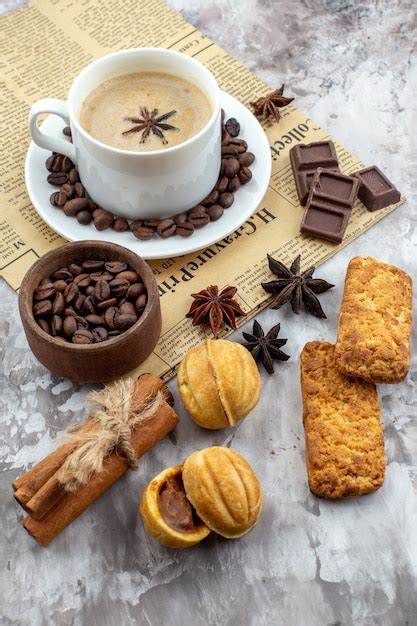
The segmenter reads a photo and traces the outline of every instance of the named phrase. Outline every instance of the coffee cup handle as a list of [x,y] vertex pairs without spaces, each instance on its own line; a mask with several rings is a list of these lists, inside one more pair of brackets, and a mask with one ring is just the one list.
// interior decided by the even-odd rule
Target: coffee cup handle
[[62,154],[70,158],[73,163],[76,164],[76,153],[74,145],[68,141],[64,139],[42,131],[37,124],[37,119],[39,115],[49,113],[57,115],[63,119],[68,126],[69,124],[69,118],[67,104],[62,100],[54,98],[44,98],[34,103],[31,108],[28,119],[30,135],[35,144],[41,148]]

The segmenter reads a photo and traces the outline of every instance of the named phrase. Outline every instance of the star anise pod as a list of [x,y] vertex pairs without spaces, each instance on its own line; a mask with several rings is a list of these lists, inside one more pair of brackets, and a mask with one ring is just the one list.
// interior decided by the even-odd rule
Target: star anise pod
[[246,315],[237,301],[233,299],[238,289],[232,286],[226,286],[219,292],[219,287],[212,285],[195,294],[191,294],[194,300],[189,311],[186,316],[193,319],[192,324],[197,325],[208,322],[210,325],[215,337],[217,337],[218,333],[223,322],[224,322],[233,329],[236,329],[236,317]]
[[286,361],[291,357],[279,349],[287,343],[287,339],[277,339],[280,329],[279,323],[272,327],[265,336],[262,326],[255,320],[253,325],[252,334],[245,332],[242,333],[247,342],[242,345],[251,352],[256,362],[261,361],[269,374],[274,374],[273,360],[280,361]]
[[165,123],[163,122],[176,114],[175,110],[170,111],[162,115],[158,115],[158,109],[154,109],[150,112],[146,107],[141,107],[140,112],[142,118],[136,117],[129,117],[123,118],[127,121],[129,121],[137,125],[123,132],[123,135],[142,131],[140,143],[144,143],[151,131],[155,135],[161,139],[165,146],[168,142],[162,131],[173,130],[178,131],[179,129],[170,124]]
[[271,304],[271,308],[278,309],[287,302],[290,301],[294,313],[299,314],[302,302],[307,311],[319,318],[327,318],[316,295],[326,291],[334,286],[325,280],[312,278],[316,267],[312,266],[302,273],[300,273],[300,255],[296,257],[289,269],[280,262],[268,255],[269,266],[272,272],[276,275],[278,279],[265,283],[261,283],[263,288],[269,293],[276,293],[277,295]]
[[249,103],[254,107],[254,113],[257,117],[261,117],[264,121],[270,117],[273,117],[277,123],[281,117],[279,110],[279,108],[285,107],[293,101],[295,97],[288,98],[283,95],[285,86],[283,83],[280,88],[273,91],[265,96],[259,98],[254,102]]

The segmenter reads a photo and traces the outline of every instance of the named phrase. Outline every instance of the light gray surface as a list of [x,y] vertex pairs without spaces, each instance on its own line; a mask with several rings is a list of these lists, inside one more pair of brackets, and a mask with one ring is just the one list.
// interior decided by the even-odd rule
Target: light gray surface
[[[1,521],[0,561],[2,569],[0,606],[1,624],[94,626],[99,625],[240,626],[417,625],[417,500],[416,496],[417,406],[416,332],[413,336],[414,355],[411,371],[403,385],[379,387],[386,442],[387,472],[385,486],[374,495],[331,504],[317,499],[307,491],[297,358],[305,341],[318,338],[334,340],[346,264],[352,256],[370,254],[403,267],[415,278],[417,269],[416,156],[416,4],[410,0],[352,1],[285,0],[281,1],[169,0],[169,4],[272,85],[288,83],[288,93],[297,95],[297,104],[367,163],[379,165],[408,197],[408,203],[319,269],[318,274],[337,285],[321,298],[329,319],[321,321],[303,314],[296,318],[288,310],[263,312],[257,319],[267,327],[280,320],[291,361],[278,365],[275,377],[263,375],[263,397],[252,414],[234,430],[209,433],[195,426],[176,403],[182,419],[175,436],[166,439],[142,459],[140,470],[123,478],[47,549],[39,548],[18,525],[21,513],[11,496],[10,481],[51,449],[53,437],[69,423],[82,419],[86,391],[49,374],[30,354],[18,316],[16,295],[3,283],[0,288],[1,330],[4,375],[1,380]],[[202,546],[183,552],[163,548],[147,537],[137,515],[137,499],[146,481],[167,466],[177,463],[193,450],[213,444],[230,445],[251,460],[265,491],[265,508],[258,527],[241,540],[228,542],[212,536]]]

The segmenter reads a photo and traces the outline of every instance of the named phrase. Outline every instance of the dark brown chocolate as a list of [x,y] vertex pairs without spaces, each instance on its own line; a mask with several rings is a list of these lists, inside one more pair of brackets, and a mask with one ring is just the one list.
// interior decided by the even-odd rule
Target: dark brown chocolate
[[357,196],[359,181],[353,177],[343,175],[338,172],[324,169],[319,167],[315,172],[300,229],[302,233],[310,235],[335,243],[340,243],[343,239],[349,220],[353,204]]
[[331,170],[338,171],[338,162],[334,144],[330,141],[318,142],[308,144],[298,144],[291,149],[289,154],[296,186],[298,197],[301,205],[305,206],[312,181],[317,167],[324,167]]
[[196,528],[192,506],[186,496],[181,476],[174,476],[168,480],[163,484],[158,496],[158,506],[162,517],[169,526],[180,532],[194,532]]
[[386,207],[399,201],[402,195],[381,171],[377,166],[371,166],[351,174],[359,179],[360,185],[358,193],[359,198],[369,211],[375,211]]

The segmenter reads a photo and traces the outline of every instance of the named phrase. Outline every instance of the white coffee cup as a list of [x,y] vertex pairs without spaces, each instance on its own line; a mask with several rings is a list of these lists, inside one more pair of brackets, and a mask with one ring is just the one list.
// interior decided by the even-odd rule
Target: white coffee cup
[[[77,165],[81,180],[92,199],[100,206],[116,214],[129,218],[164,218],[189,209],[199,203],[214,187],[219,173],[221,161],[220,91],[215,79],[208,69],[192,58],[178,52],[156,48],[139,48],[119,51],[100,58],[84,68],[70,86],[67,102],[53,98],[44,98],[34,103],[29,114],[29,129],[33,141],[42,148],[66,155]],[[208,122],[202,130],[181,144],[161,150],[145,152],[135,152],[114,148],[91,137],[80,125],[79,116],[82,103],[92,90],[108,79],[124,74],[142,71],[150,71],[170,73],[190,81],[202,90],[210,102],[212,113]],[[37,117],[45,112],[59,115],[71,128],[73,145],[62,137],[45,133],[37,124]]]

